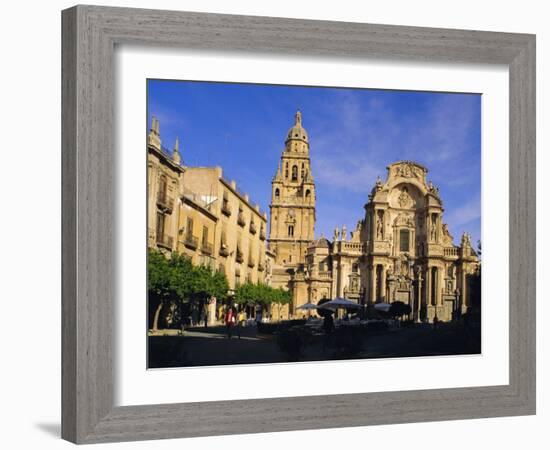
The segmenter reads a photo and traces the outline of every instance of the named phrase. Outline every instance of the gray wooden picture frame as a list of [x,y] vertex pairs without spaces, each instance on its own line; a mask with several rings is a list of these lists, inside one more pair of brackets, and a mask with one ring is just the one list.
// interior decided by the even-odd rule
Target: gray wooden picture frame
[[[535,414],[535,35],[257,17],[87,6],[78,6],[62,11],[62,415],[62,437],[76,443],[86,443],[265,432]],[[113,322],[115,273],[114,248],[114,119],[114,80],[113,57],[116,44],[139,44],[209,50],[314,55],[333,58],[385,58],[423,61],[504,64],[509,68],[510,207],[509,350],[509,385],[495,386],[283,398],[114,407],[113,397]]]

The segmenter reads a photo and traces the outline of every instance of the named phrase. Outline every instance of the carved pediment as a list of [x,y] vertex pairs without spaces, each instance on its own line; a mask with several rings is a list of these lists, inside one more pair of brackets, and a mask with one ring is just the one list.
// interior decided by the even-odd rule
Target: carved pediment
[[399,213],[395,219],[393,223],[394,226],[399,227],[405,227],[414,228],[414,220],[412,216],[408,214],[403,213]]

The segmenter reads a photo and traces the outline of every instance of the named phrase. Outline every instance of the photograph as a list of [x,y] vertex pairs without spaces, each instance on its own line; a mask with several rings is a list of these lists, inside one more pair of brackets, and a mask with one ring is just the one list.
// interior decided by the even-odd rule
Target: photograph
[[468,92],[434,92],[337,87],[215,82],[196,80],[146,79],[147,115],[145,122],[147,193],[147,369],[261,363],[265,364],[376,358],[402,358],[481,354],[482,269],[481,196],[481,94]]

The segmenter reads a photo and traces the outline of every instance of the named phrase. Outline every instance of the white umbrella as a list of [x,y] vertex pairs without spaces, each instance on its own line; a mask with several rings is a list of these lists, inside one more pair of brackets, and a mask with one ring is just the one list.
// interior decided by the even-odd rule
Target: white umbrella
[[335,310],[339,308],[352,308],[359,309],[363,306],[359,304],[344,298],[338,297],[317,307],[319,308]]
[[312,303],[306,303],[302,305],[296,308],[296,309],[311,310],[317,309],[317,305]]
[[308,317],[311,317],[311,310],[317,310],[317,305],[312,303],[306,303],[296,308],[297,310],[301,309],[302,310],[307,310],[308,312]]
[[380,303],[376,303],[374,306],[375,309],[380,311],[387,312],[390,310],[391,306],[389,303],[385,303],[384,302]]

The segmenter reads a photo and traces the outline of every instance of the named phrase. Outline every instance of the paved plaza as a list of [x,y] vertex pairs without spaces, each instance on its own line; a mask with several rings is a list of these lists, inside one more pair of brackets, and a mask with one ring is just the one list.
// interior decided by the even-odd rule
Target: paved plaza
[[227,337],[225,327],[191,328],[182,335],[162,336],[149,336],[149,368],[200,366],[263,363],[276,363],[294,361],[310,361],[348,359],[430,356],[480,353],[479,336],[475,330],[466,330],[454,324],[442,324],[436,329],[429,325],[419,325],[402,328],[396,328],[373,333],[364,333],[355,338],[356,351],[351,354],[340,351],[333,337],[322,334],[312,337],[305,342],[299,357],[289,358],[288,354],[282,351],[276,334],[258,334],[255,326],[242,327],[240,340],[236,328],[231,339]]

